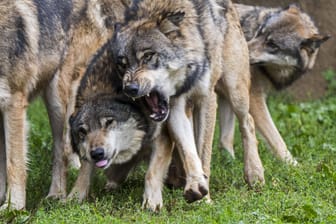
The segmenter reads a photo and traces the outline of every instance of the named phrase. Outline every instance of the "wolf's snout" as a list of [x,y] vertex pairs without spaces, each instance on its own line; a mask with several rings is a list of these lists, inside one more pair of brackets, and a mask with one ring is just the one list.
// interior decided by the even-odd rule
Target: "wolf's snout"
[[104,159],[104,149],[102,148],[96,148],[96,149],[90,152],[90,154],[93,160],[98,161],[100,161]]
[[136,97],[138,95],[139,91],[139,85],[136,83],[131,83],[126,85],[125,84],[124,90],[125,94],[129,95],[127,96]]

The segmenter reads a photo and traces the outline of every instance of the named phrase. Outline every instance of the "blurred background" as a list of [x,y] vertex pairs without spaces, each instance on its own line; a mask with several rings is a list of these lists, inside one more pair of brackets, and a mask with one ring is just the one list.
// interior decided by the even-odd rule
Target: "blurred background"
[[302,10],[310,15],[319,29],[321,34],[326,34],[331,35],[331,39],[322,45],[314,69],[295,82],[294,85],[284,91],[296,100],[304,100],[317,99],[329,94],[330,96],[330,91],[328,92],[328,88],[334,90],[334,85],[336,85],[336,10],[336,0],[234,0],[234,2],[251,5],[257,5],[271,7],[285,7],[292,3],[294,3],[301,7]]

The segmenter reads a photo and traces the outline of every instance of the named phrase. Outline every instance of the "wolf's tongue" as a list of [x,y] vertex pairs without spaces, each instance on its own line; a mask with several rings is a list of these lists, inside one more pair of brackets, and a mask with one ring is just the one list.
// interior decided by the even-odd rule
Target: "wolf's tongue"
[[159,100],[157,94],[153,93],[150,93],[150,96],[146,96],[145,99],[148,105],[149,105],[153,112],[158,113],[159,111],[159,107],[158,102]]
[[97,167],[101,168],[107,165],[108,161],[106,160],[102,160],[100,161],[95,164]]

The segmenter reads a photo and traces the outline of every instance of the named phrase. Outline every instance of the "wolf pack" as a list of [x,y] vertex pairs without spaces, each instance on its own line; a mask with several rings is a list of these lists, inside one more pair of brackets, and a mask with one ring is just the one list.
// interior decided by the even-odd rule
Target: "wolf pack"
[[[144,179],[143,208],[158,212],[163,206],[162,191],[164,184],[184,189],[183,196],[188,203],[203,199],[210,202],[210,183],[212,149],[217,112],[219,117],[220,145],[234,157],[235,153],[233,145],[235,124],[237,118],[244,154],[244,176],[249,187],[265,184],[264,169],[258,151],[256,129],[264,137],[274,155],[284,162],[294,166],[299,164],[291,154],[273,121],[266,103],[267,95],[271,89],[280,90],[289,86],[314,66],[320,46],[329,39],[328,35],[321,34],[309,15],[293,4],[286,7],[272,8],[235,4],[228,0],[28,0],[22,1],[2,0],[0,4],[0,91],[0,209],[25,210],[28,154],[27,134],[28,130],[27,107],[34,98],[41,96],[47,108],[53,138],[51,183],[47,198],[83,201],[88,195],[94,169],[103,169],[106,175],[106,189],[114,190],[126,180],[130,172],[142,161],[146,161],[148,165]],[[80,170],[70,193],[66,192],[67,172],[71,163]]]

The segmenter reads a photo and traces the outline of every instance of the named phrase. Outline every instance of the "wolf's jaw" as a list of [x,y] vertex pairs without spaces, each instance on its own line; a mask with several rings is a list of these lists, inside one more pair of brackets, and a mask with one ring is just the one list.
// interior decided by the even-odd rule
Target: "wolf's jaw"
[[160,114],[152,113],[149,117],[153,120],[157,122],[161,122],[166,120],[168,118],[169,112],[169,111],[167,112],[163,112]]
[[154,90],[146,96],[144,96],[144,101],[150,112],[150,113],[149,117],[156,122],[160,122],[166,120],[168,116],[169,112],[168,102],[167,101],[163,95],[159,92]]

